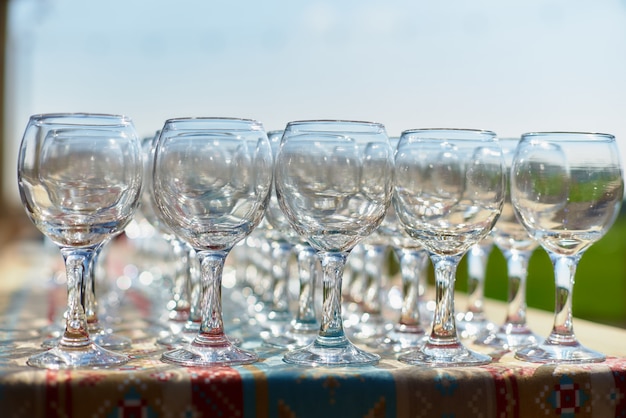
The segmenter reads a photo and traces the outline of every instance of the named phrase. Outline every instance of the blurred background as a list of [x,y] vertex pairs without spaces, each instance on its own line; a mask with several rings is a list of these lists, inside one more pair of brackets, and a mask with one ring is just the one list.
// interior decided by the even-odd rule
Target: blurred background
[[[477,128],[493,130],[503,137],[530,131],[563,130],[608,132],[616,135],[626,162],[626,0],[595,2],[579,0],[531,0],[504,2],[495,0],[397,1],[343,0],[282,1],[132,0],[0,0],[2,9],[0,141],[2,244],[29,237],[40,237],[21,208],[16,181],[16,155],[22,133],[30,114],[48,112],[88,112],[121,113],[132,117],[141,136],[151,136],[167,118],[186,116],[227,116],[259,119],[267,130],[282,129],[289,120],[320,118],[369,120],[384,123],[390,135],[399,135],[403,129],[426,127]],[[602,322],[626,326],[626,222],[623,215],[606,237],[587,252],[580,264],[574,296],[574,315]],[[554,303],[553,274],[546,254],[538,249],[531,261],[528,285],[528,305],[552,311]],[[486,289],[487,297],[506,299],[505,267],[501,254],[494,250],[490,259]],[[462,265],[457,286],[463,291],[465,270]]]

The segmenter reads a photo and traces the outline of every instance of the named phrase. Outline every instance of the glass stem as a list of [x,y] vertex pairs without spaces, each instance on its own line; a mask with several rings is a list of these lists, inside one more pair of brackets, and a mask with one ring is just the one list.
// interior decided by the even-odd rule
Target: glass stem
[[188,320],[190,315],[189,286],[189,250],[186,244],[177,239],[172,239],[171,243],[173,251],[175,269],[171,300],[169,304],[171,307],[169,315],[170,320],[178,322],[183,322]]
[[432,261],[434,265],[435,277],[435,298],[436,306],[434,314],[432,329],[428,344],[439,346],[461,345],[458,337],[454,315],[454,291],[456,276],[456,272],[460,257],[456,256],[443,256],[431,254]]
[[272,248],[271,243],[265,239],[263,239],[259,247],[260,256],[256,258],[253,262],[257,270],[256,291],[264,305],[271,306],[273,302],[273,293],[275,277],[272,272],[273,261],[272,258]]
[[582,254],[580,253],[574,256],[561,256],[550,253],[550,257],[554,267],[555,277],[556,296],[555,301],[555,317],[552,331],[547,340],[547,343],[554,344],[577,345],[578,343],[573,331],[572,312],[572,297],[575,274],[578,262]]
[[343,327],[341,305],[341,296],[342,276],[348,253],[340,252],[320,252],[320,256],[323,274],[322,295],[323,293],[322,318],[319,333],[317,339],[317,343],[323,345],[341,345],[347,342]]
[[528,262],[531,253],[528,251],[505,251],[504,255],[507,261],[508,279],[508,288],[507,311],[505,321],[505,325],[513,325],[517,327],[524,327],[526,324],[526,312],[527,308],[526,301],[526,285]]
[[492,247],[492,243],[485,245],[478,244],[471,247],[467,258],[468,266],[468,304],[467,311],[474,313],[474,316],[482,315],[484,312],[484,284],[486,273],[486,267],[488,258]]
[[299,277],[299,289],[298,308],[296,317],[292,324],[294,330],[299,331],[306,331],[317,328],[318,324],[317,317],[315,310],[315,286],[318,275],[318,260],[316,252],[310,245],[299,245],[297,248],[297,257]]
[[272,243],[272,250],[271,254],[273,262],[272,271],[273,282],[272,295],[272,312],[280,316],[289,316],[289,307],[290,303],[289,290],[289,268],[293,249],[293,245],[284,241],[277,241]]
[[189,268],[189,281],[190,295],[189,299],[190,303],[190,310],[189,321],[195,323],[200,323],[202,319],[202,304],[199,265],[197,254],[194,249],[190,249],[188,254]]
[[201,270],[202,320],[198,334],[192,343],[194,345],[214,346],[228,342],[224,333],[222,311],[221,289],[222,275],[227,252],[223,251],[201,251],[197,254],[199,259]]
[[85,310],[86,292],[89,268],[94,254],[95,248],[83,248],[79,249],[69,248],[62,248],[61,252],[65,261],[68,292],[67,296],[68,306],[65,330],[59,344],[66,347],[73,348],[83,347],[91,343],[88,331]]
[[364,267],[365,293],[363,300],[363,312],[370,316],[374,315],[379,317],[382,313],[382,298],[383,292],[381,292],[382,283],[384,279],[384,266],[386,266],[387,246],[383,245],[365,245]]
[[[349,269],[351,273],[350,276],[350,280],[347,292],[347,295],[350,301],[360,305],[364,299],[363,295],[365,291],[365,251],[362,245],[357,245],[351,252],[350,258],[348,264]],[[346,272],[344,268],[344,273]]]
[[402,281],[402,288],[403,300],[400,318],[395,328],[412,332],[421,332],[422,328],[420,312],[420,304],[425,292],[424,271],[428,258],[427,252],[423,250],[419,250],[396,248],[395,251],[399,260],[400,270]]
[[88,278],[86,281],[85,310],[86,319],[89,333],[94,334],[103,330],[99,322],[98,313],[98,306],[95,291],[96,270],[98,261],[104,244],[95,248],[86,274]]

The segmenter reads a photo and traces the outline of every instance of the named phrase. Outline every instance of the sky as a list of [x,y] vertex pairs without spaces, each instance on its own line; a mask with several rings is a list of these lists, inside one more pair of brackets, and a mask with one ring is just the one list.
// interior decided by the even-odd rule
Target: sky
[[516,136],[529,131],[591,131],[615,134],[626,162],[626,0],[534,0],[514,1],[488,0],[402,1],[342,0],[301,1],[123,0],[92,1],[76,0],[10,0],[7,98],[5,200],[19,202],[15,177],[15,156],[30,114],[50,112],[96,112],[124,114],[132,118],[140,136],[151,136],[169,117],[222,116],[258,119],[268,130],[281,129],[291,120],[326,118],[364,120],[383,123],[390,135],[398,135],[405,129],[436,127],[489,129],[503,137]]

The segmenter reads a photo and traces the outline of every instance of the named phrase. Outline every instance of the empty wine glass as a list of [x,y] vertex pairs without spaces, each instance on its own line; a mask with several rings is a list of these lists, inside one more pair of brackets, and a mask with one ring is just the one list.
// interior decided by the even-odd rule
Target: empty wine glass
[[581,257],[590,246],[604,236],[618,215],[623,197],[623,178],[617,145],[614,136],[606,134],[561,132],[524,133],[513,158],[511,173],[511,200],[519,220],[534,239],[547,251],[554,267],[556,290],[555,317],[551,333],[542,343],[519,349],[515,355],[518,359],[534,362],[599,362],[605,360],[605,356],[580,344],[573,331],[572,305],[572,293],[576,268]]
[[[279,206],[274,188],[264,217],[267,224],[267,236],[275,249],[273,258],[274,265],[272,270],[275,279],[269,289],[273,295],[273,303],[269,306],[274,306],[274,312],[270,311],[266,319],[269,324],[283,324],[284,320],[280,314],[285,311],[289,312],[288,321],[282,326],[270,328],[273,332],[263,339],[267,344],[278,347],[293,349],[308,345],[315,339],[319,326],[315,310],[315,284],[319,275],[319,261],[315,251],[291,226]],[[289,298],[288,285],[290,261],[295,251],[296,257],[299,286],[297,310],[295,317],[289,311]],[[274,157],[278,153],[283,133],[282,131],[268,131],[268,136]],[[276,321],[277,316],[282,321]]]
[[[257,316],[260,325],[268,330],[263,332],[265,340],[273,339],[283,334],[289,328],[292,317],[290,310],[290,299],[289,284],[291,265],[293,259],[294,243],[288,236],[293,233],[278,205],[273,187],[263,222],[259,226],[262,236],[266,241],[270,263],[269,274],[270,281],[267,288],[267,295],[262,295],[266,300]],[[267,133],[274,157],[279,147],[282,136],[282,131],[271,131]]]
[[531,330],[526,321],[526,282],[529,259],[538,245],[516,218],[511,202],[509,177],[513,156],[520,138],[506,138],[499,140],[505,161],[506,189],[505,202],[501,214],[492,231],[493,242],[502,252],[507,262],[508,282],[508,292],[506,316],[503,324],[490,329],[486,329],[476,335],[475,343],[505,350],[513,350],[539,342],[540,338]]
[[492,237],[489,234],[478,243],[473,245],[468,251],[466,255],[467,267],[467,306],[466,311],[456,313],[456,320],[457,330],[462,338],[475,338],[479,333],[488,332],[496,328],[496,324],[489,320],[484,311],[484,292],[487,266],[490,255],[494,245]]
[[357,321],[350,325],[349,330],[351,338],[358,341],[367,342],[382,336],[394,326],[383,316],[383,307],[385,303],[385,295],[384,288],[388,280],[387,274],[388,266],[388,247],[387,238],[381,234],[380,230],[376,230],[361,243],[363,250],[363,268],[360,273],[363,277],[363,292],[359,307],[360,314]]
[[65,330],[56,347],[30,357],[27,362],[31,366],[46,368],[104,367],[122,364],[128,360],[128,356],[106,350],[94,343],[89,335],[84,303],[89,270],[93,256],[106,240],[122,232],[133,216],[139,200],[142,176],[140,143],[130,119],[123,116],[88,114],[45,114],[31,116],[20,147],[18,162],[18,180],[21,198],[28,215],[41,232],[59,246],[65,261],[68,287],[68,305]]
[[399,220],[408,234],[419,241],[428,252],[434,265],[435,279],[436,305],[431,333],[426,343],[418,348],[400,356],[399,360],[410,364],[444,366],[479,365],[491,362],[489,356],[469,350],[462,344],[457,333],[454,311],[454,283],[458,263],[471,246],[481,241],[491,230],[501,211],[504,195],[504,177],[501,150],[494,132],[475,130],[437,129],[403,131],[395,156],[395,184],[394,207]]
[[202,319],[198,333],[192,342],[184,346],[164,353],[162,361],[188,366],[206,366],[244,364],[256,361],[258,357],[255,353],[239,348],[229,340],[224,331],[222,312],[221,283],[225,259],[233,246],[250,234],[263,218],[272,182],[272,153],[265,131],[260,123],[252,120],[219,118],[180,118],[166,121],[156,145],[153,177],[154,197],[161,218],[176,236],[196,249],[201,271]]
[[[153,171],[156,143],[161,131],[157,131],[153,137],[143,138],[142,144],[144,171],[144,185],[142,193],[140,210],[144,217],[169,244],[171,250],[170,255],[172,268],[170,297],[166,304],[164,318],[158,318],[164,322],[163,327],[169,330],[156,339],[157,344],[172,348],[186,343],[196,335],[200,320],[197,306],[193,306],[191,297],[192,285],[192,277],[195,255],[193,249],[186,243],[174,234],[165,222],[160,219],[159,212],[156,207],[152,175]],[[186,329],[191,329],[186,333]]]
[[398,320],[390,330],[384,335],[371,341],[368,346],[375,347],[391,353],[399,353],[418,346],[424,343],[427,336],[425,324],[430,322],[430,316],[425,305],[424,295],[426,291],[428,254],[416,240],[407,235],[397,218],[393,205],[388,210],[379,230],[380,234],[386,237],[390,243],[399,263],[402,286],[402,305]]
[[323,309],[320,329],[314,342],[305,347],[287,352],[284,357],[285,362],[312,366],[321,365],[331,366],[375,364],[380,356],[360,349],[351,343],[344,333],[341,306],[341,289],[342,275],[347,256],[353,248],[375,230],[381,223],[391,199],[393,166],[392,151],[384,126],[376,123],[348,121],[298,121],[287,124],[275,164],[275,185],[279,204],[293,228],[317,250],[321,260],[323,275]]

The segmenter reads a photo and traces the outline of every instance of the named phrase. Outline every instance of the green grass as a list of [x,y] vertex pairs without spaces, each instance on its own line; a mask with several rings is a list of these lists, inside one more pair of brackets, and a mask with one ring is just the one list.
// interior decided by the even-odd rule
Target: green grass
[[[626,212],[623,212],[613,226],[603,238],[588,249],[582,257],[577,270],[573,294],[573,308],[575,316],[593,321],[617,326],[626,327]],[[543,249],[539,248],[534,253],[530,261],[527,283],[527,306],[553,312],[555,295],[554,276],[550,259]],[[485,289],[486,297],[505,301],[507,292],[506,265],[503,257],[497,248],[493,249],[488,262]],[[457,290],[466,291],[467,269],[464,259],[459,266],[457,277]]]

